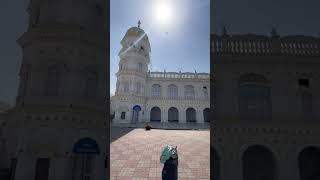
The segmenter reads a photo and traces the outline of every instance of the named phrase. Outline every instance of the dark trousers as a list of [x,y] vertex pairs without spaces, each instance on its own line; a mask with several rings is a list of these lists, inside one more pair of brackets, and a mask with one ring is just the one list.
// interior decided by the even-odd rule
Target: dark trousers
[[163,168],[162,173],[162,180],[177,180],[178,178],[178,159],[170,159],[166,161]]

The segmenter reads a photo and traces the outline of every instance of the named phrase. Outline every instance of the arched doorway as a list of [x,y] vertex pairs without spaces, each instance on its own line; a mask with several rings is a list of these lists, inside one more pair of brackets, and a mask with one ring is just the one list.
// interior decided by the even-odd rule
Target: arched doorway
[[186,111],[186,121],[189,122],[196,122],[196,113],[195,109],[191,108],[188,108]]
[[95,156],[101,153],[98,145],[95,140],[92,139],[87,137],[88,138],[85,138],[81,139],[74,144],[73,151],[73,156],[72,175],[72,179],[79,179],[83,180],[88,179],[92,179],[94,174],[93,173],[94,166]]
[[307,147],[299,153],[298,162],[299,170],[300,180],[320,180],[320,149],[315,147]]
[[273,153],[270,150],[263,146],[259,145],[255,145],[248,148],[244,153],[242,157],[243,173],[243,180],[275,180],[276,178],[276,174],[275,169],[276,171],[276,165]]
[[132,119],[132,123],[137,123],[139,120],[139,112],[141,111],[141,107],[139,105],[135,105],[133,108]]
[[212,163],[213,165],[213,179],[216,180],[220,180],[220,159],[219,155],[216,150],[212,147],[211,148],[211,156],[214,157],[210,159],[214,162]]
[[161,109],[158,107],[154,107],[151,109],[150,116],[150,121],[161,121]]
[[205,108],[203,111],[204,122],[206,122],[210,123],[210,109],[209,108]]
[[178,122],[179,120],[179,113],[177,108],[173,107],[171,107],[170,109],[169,107],[168,114],[168,121],[171,122]]

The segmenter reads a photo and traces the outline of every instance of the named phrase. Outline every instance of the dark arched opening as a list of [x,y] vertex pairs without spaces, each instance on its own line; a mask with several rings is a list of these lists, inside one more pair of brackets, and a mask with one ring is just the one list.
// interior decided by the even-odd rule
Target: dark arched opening
[[150,116],[151,117],[150,121],[161,121],[161,109],[158,107],[154,107],[151,109]]
[[320,149],[315,147],[307,147],[299,153],[298,161],[299,169],[300,180],[320,180]]
[[276,178],[276,166],[275,159],[273,154],[270,150],[263,146],[259,145],[255,145],[248,148],[244,153],[242,158],[243,170],[243,180],[275,180]]
[[177,108],[173,107],[171,107],[168,111],[168,121],[171,122],[178,122],[179,120],[179,113]]

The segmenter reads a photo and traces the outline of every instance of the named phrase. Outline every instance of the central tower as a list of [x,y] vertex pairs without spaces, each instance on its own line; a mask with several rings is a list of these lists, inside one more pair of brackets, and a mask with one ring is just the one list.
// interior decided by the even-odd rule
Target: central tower
[[137,122],[142,121],[142,117],[144,113],[145,95],[145,89],[146,81],[148,70],[148,66],[150,62],[150,54],[151,50],[149,40],[147,35],[140,27],[140,20],[138,26],[129,28],[125,35],[121,41],[122,48],[119,53],[120,60],[119,63],[119,69],[116,75],[117,75],[116,95],[119,100],[124,100],[122,105],[121,103],[116,105],[118,110],[116,115],[115,113],[115,119],[120,119],[120,121],[129,122]]

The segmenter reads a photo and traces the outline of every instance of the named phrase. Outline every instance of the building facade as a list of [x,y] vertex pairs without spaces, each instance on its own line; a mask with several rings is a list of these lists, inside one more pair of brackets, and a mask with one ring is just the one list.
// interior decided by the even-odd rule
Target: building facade
[[106,55],[107,49],[105,39],[107,30],[103,28],[104,22],[102,10],[105,6],[97,1],[80,1],[76,3],[69,0],[60,1],[52,0],[31,0],[28,7],[29,19],[29,27],[17,41],[22,50],[22,55],[19,87],[15,107],[1,114],[0,118],[5,119],[1,127],[1,148],[0,165],[1,179],[20,180],[53,180],[90,179],[95,180],[108,178],[108,172],[106,168],[106,157],[109,152],[107,144],[108,138],[108,128],[106,108],[107,90],[106,79],[108,73]]
[[212,149],[214,179],[223,180],[254,180],[258,179],[275,180],[296,180],[319,179],[320,155],[320,140],[319,136],[320,114],[320,37],[298,36],[279,36],[274,29],[270,36],[266,36],[251,34],[242,35],[212,34],[211,39],[211,59],[214,69],[212,69],[214,80],[211,86],[211,100],[216,106],[213,117],[213,128],[211,145]]
[[139,26],[130,28],[126,33],[124,37],[121,41],[122,48],[119,53],[120,60],[118,73],[116,73],[117,77],[116,90],[115,94],[112,98],[111,111],[114,115],[113,122],[118,123],[156,122],[180,122],[178,123],[195,122],[200,123],[209,122],[210,94],[210,77],[208,73],[172,72],[151,72],[149,69],[151,47],[146,33],[139,27]]

